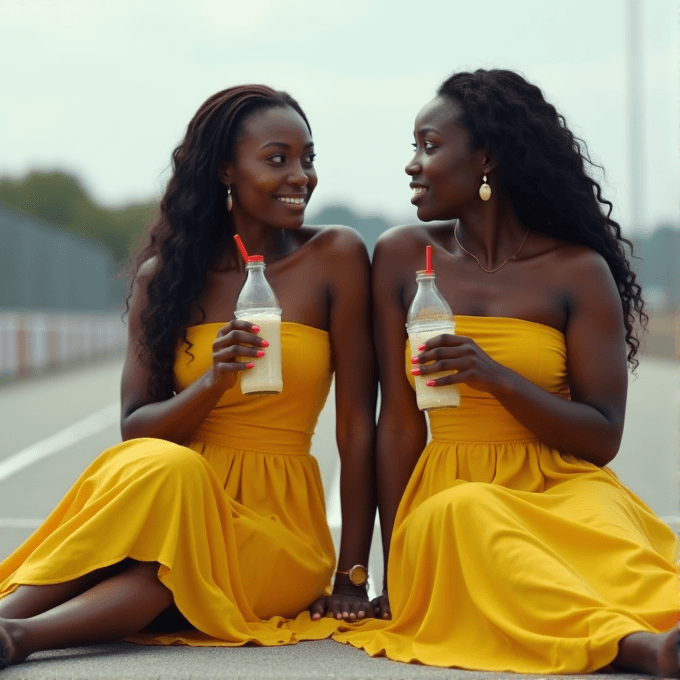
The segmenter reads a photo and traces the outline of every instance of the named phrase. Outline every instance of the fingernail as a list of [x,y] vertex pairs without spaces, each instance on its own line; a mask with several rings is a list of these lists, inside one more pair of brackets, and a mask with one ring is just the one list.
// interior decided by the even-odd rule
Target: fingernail
[[411,358],[411,362],[412,364],[416,364],[419,363],[419,359],[418,356],[415,356]]
[[386,612],[384,615],[383,613],[383,618],[386,619],[388,618],[388,614]]
[[315,614],[311,617],[315,620],[319,619],[320,618],[319,614]]
[[418,350],[422,352],[423,351],[426,349],[426,345],[425,344],[421,344],[418,348]]
[[426,385],[431,387],[434,386],[435,386],[435,380],[427,380]]
[[257,333],[260,331],[260,327],[258,325],[254,324],[252,327],[252,332]]
[[246,368],[249,369],[253,368],[255,364],[253,362],[249,362],[246,364]]
[[263,351],[261,350],[257,352],[256,356],[259,358],[260,358],[264,357],[266,353]]
[[415,376],[416,376],[420,375],[421,371],[421,369],[419,368],[414,368],[411,370],[411,374]]
[[261,342],[261,346],[264,347],[269,347],[270,343],[268,341],[264,340]]

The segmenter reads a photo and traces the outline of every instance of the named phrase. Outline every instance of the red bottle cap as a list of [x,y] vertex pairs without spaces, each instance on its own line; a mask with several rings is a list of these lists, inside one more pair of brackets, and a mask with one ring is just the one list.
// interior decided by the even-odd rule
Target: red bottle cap
[[247,261],[248,263],[253,262],[263,262],[265,258],[261,255],[249,255]]

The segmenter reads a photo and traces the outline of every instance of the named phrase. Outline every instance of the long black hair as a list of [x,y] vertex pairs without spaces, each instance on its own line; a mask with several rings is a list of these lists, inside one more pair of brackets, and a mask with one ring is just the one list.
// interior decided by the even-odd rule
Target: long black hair
[[[147,302],[141,313],[142,335],[139,342],[140,358],[150,368],[149,395],[156,400],[168,399],[173,393],[173,366],[178,343],[181,339],[190,347],[186,334],[190,313],[207,284],[208,270],[233,234],[230,214],[226,208],[226,187],[218,180],[218,169],[223,163],[232,160],[236,143],[249,117],[258,112],[277,107],[291,107],[309,124],[299,104],[289,94],[261,85],[244,85],[223,90],[210,97],[199,109],[189,124],[184,139],[172,154],[173,172],[159,206],[158,214],[150,226],[146,240],[132,266],[132,281],[146,261],[153,261],[153,271],[146,286]],[[199,306],[202,321],[206,312]],[[130,292],[126,301],[129,308]]]
[[567,127],[565,119],[544,97],[540,89],[513,71],[478,69],[474,73],[464,72],[453,74],[438,89],[437,94],[454,102],[462,112],[459,122],[470,132],[473,148],[487,148],[498,163],[496,173],[499,183],[508,192],[519,219],[528,229],[592,248],[605,259],[616,283],[621,300],[628,349],[627,358],[634,370],[639,362],[635,358],[639,345],[635,326],[637,319],[643,327],[647,322],[640,286],[626,256],[624,244],[632,251],[632,243],[622,236],[620,225],[611,218],[612,203],[603,198],[600,184],[586,173],[586,164],[594,166],[583,142],[575,137]]

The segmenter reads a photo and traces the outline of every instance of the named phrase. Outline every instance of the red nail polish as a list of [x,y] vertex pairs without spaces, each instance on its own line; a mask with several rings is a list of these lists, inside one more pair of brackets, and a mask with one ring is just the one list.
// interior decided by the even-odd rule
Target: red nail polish
[[269,347],[270,343],[268,341],[264,340],[261,342],[261,346],[264,347]]
[[418,348],[419,352],[420,350],[421,352],[426,350],[426,346],[425,344],[421,344]]
[[252,328],[252,332],[257,333],[260,331],[260,327],[257,325],[253,325]]
[[415,376],[416,376],[420,375],[421,371],[420,368],[414,368],[411,370],[411,374]]
[[259,350],[256,355],[259,359],[260,358],[264,357],[266,353],[264,351],[260,350]]
[[427,380],[426,385],[431,387],[434,386],[435,386],[435,380]]
[[246,368],[249,369],[253,368],[255,364],[252,362],[250,362],[246,364]]
[[412,364],[416,364],[420,362],[419,361],[418,356],[415,356],[411,358],[411,362]]

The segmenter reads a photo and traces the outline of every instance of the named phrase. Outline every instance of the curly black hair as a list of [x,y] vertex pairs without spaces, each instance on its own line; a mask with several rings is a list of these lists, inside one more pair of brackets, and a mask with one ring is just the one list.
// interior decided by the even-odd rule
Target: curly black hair
[[[292,108],[301,116],[311,131],[308,120],[296,100],[286,93],[261,85],[242,85],[221,91],[210,97],[199,109],[189,124],[184,139],[172,154],[173,172],[159,206],[158,214],[150,226],[145,242],[131,265],[131,284],[126,303],[128,309],[134,280],[143,264],[148,261],[155,262],[146,287],[147,301],[141,313],[143,334],[139,344],[140,358],[150,369],[149,394],[155,400],[167,399],[173,395],[173,367],[178,342],[182,339],[191,348],[186,336],[190,313],[206,286],[209,269],[234,234],[230,214],[226,208],[226,187],[218,180],[218,169],[225,162],[232,160],[236,143],[250,117],[257,112],[273,108]],[[206,312],[199,306],[202,321]]]
[[600,184],[587,174],[586,165],[600,168],[591,161],[586,145],[567,128],[566,121],[544,97],[542,91],[515,72],[500,69],[488,70],[480,69],[473,72],[454,73],[438,88],[437,95],[453,101],[461,111],[459,122],[470,132],[473,148],[487,148],[498,163],[496,174],[499,183],[508,192],[518,217],[527,228],[566,241],[587,246],[598,252],[607,262],[616,283],[621,300],[628,349],[627,358],[634,371],[639,362],[635,358],[639,345],[635,330],[637,320],[643,328],[647,322],[640,286],[626,256],[625,243],[633,257],[633,244],[622,236],[620,225],[611,218],[612,203],[603,198]]

